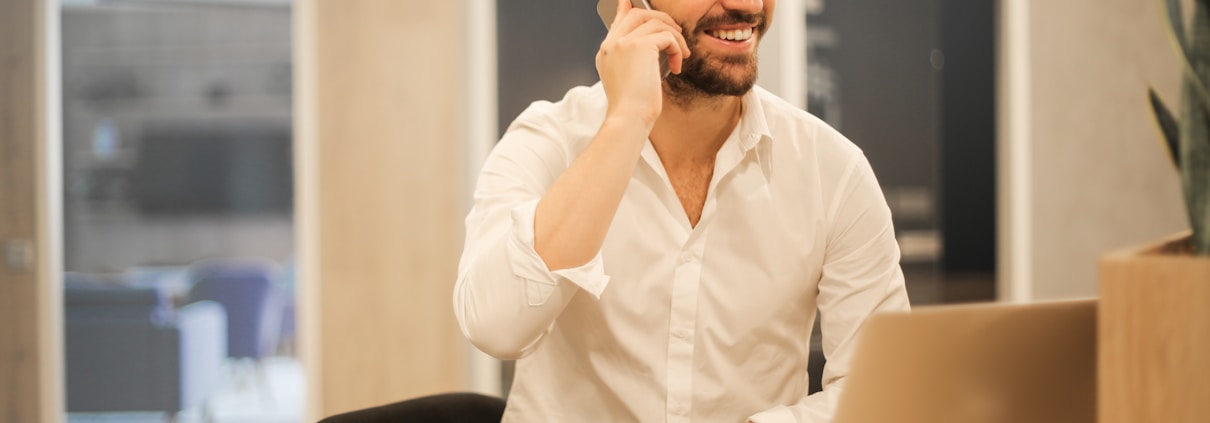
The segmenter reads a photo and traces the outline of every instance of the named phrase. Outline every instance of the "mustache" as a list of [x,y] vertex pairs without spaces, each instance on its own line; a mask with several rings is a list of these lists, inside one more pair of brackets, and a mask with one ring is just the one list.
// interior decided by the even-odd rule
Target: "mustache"
[[707,28],[726,25],[741,24],[747,24],[755,26],[759,34],[763,33],[767,25],[766,15],[763,11],[759,13],[744,13],[734,10],[730,10],[720,15],[704,17],[698,21],[696,28]]

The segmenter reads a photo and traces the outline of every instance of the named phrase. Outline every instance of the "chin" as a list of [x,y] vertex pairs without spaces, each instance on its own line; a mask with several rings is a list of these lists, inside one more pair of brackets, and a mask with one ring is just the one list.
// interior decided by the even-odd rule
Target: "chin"
[[691,57],[685,63],[680,75],[671,75],[666,79],[671,93],[680,96],[688,98],[723,96],[740,96],[746,94],[754,85],[757,74],[757,61],[755,53],[726,55],[706,54]]
[[757,66],[754,58],[750,61],[739,63],[722,63],[712,67],[713,78],[719,84],[727,86],[729,91],[742,91],[745,93],[753,87],[757,78],[758,72]]

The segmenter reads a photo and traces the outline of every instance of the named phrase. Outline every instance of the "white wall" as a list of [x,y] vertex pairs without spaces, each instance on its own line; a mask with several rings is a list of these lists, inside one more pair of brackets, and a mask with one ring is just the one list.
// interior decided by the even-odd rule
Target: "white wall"
[[777,4],[772,25],[765,37],[760,43],[758,85],[781,97],[797,107],[805,109],[807,96],[806,85],[806,32],[805,21],[806,17],[804,0],[780,0]]
[[1178,69],[1175,55],[1164,35],[1156,1],[1124,0],[1076,0],[1054,1],[1001,0],[999,179],[1000,265],[1000,299],[1022,301],[1096,296],[1096,261],[1101,254],[1186,229],[1177,178],[1151,121],[1145,90],[1153,83],[1173,107],[1177,104]]

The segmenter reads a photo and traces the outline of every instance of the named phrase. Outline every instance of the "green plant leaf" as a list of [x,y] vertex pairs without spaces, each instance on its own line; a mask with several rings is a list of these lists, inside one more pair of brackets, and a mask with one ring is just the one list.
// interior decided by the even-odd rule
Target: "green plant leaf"
[[1161,135],[1163,144],[1165,145],[1170,158],[1178,169],[1180,168],[1179,137],[1179,125],[1177,120],[1152,87],[1148,87],[1148,94],[1152,112],[1153,121]]
[[1184,145],[1181,154],[1184,167],[1181,171],[1189,216],[1193,234],[1193,246],[1198,255],[1210,256],[1210,108],[1194,107],[1199,114],[1200,119],[1192,119],[1192,116],[1186,115],[1190,119],[1200,121],[1200,125],[1192,125],[1188,130],[1189,135],[1183,141]]
[[1178,46],[1182,53],[1187,52],[1186,31],[1184,25],[1180,0],[1160,0],[1160,5],[1169,26],[1171,36]]
[[[1168,37],[1180,56],[1183,70],[1186,74],[1192,75],[1191,81],[1198,98],[1206,108],[1210,109],[1210,93],[1207,89],[1206,84],[1198,75],[1191,62],[1192,48],[1186,37],[1182,11],[1181,12],[1180,0],[1157,0],[1165,18]],[[1208,0],[1198,0],[1199,4],[1195,8],[1204,12],[1210,4]]]

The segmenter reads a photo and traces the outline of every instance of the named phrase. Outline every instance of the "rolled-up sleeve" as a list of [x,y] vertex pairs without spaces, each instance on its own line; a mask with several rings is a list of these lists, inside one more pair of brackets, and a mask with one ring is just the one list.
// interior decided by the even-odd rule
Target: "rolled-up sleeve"
[[534,240],[534,217],[538,200],[531,200],[512,210],[512,229],[507,248],[514,275],[525,280],[528,305],[537,306],[544,304],[549,298],[555,287],[563,280],[570,281],[598,299],[609,279],[604,273],[604,266],[599,252],[586,264],[572,268],[551,271],[536,251]]
[[841,180],[842,187],[829,209],[830,225],[825,259],[820,280],[817,302],[821,317],[821,332],[826,363],[822,377],[823,391],[804,398],[795,404],[781,406],[752,416],[750,420],[757,423],[801,422],[830,422],[843,391],[857,336],[866,320],[875,313],[891,311],[904,311],[910,308],[900,264],[900,251],[895,237],[891,215],[883,194],[866,159],[861,155]]
[[609,282],[599,253],[587,263],[578,267],[551,272],[534,248],[534,217],[538,201],[570,161],[555,134],[538,124],[519,120],[508,131],[486,161],[476,186],[473,207],[466,220],[466,237],[454,294],[454,309],[463,334],[479,349],[500,359],[517,359],[533,351],[572,297],[580,290],[598,298]]

